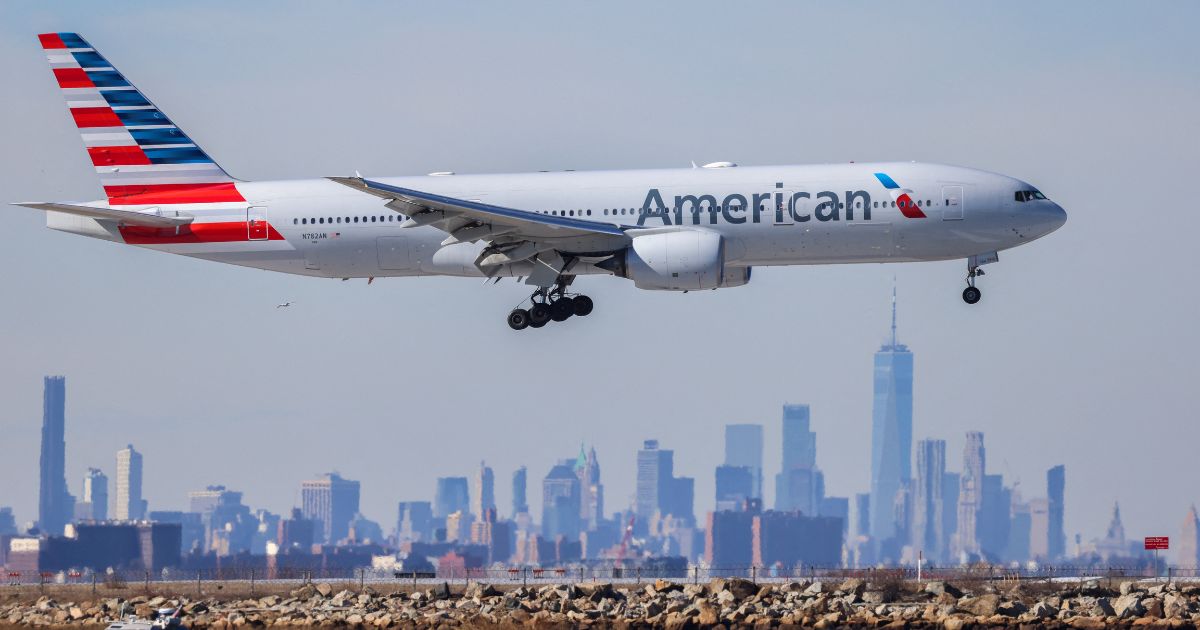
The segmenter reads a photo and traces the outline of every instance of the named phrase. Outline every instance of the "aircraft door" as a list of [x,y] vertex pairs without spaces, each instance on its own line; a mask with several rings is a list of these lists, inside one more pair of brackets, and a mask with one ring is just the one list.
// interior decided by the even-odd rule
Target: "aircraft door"
[[963,220],[963,186],[944,186],[942,192],[943,220]]
[[251,241],[268,239],[269,233],[265,206],[249,206],[246,211],[247,237]]

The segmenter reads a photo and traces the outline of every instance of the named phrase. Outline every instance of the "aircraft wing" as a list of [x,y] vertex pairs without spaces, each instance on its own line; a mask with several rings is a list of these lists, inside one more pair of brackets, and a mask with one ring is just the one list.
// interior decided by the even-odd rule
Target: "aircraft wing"
[[136,225],[152,227],[177,227],[189,224],[193,221],[194,217],[186,215],[166,215],[148,211],[138,211],[86,206],[54,202],[22,202],[12,204],[19,206],[46,211],[55,211],[98,219],[114,220],[127,225]]
[[[635,226],[587,221],[570,217],[555,216],[450,197],[386,184],[357,177],[329,177],[333,181],[389,201],[387,207],[410,216],[405,226],[433,225],[451,234],[455,242],[486,240],[488,235],[500,235],[531,240],[555,239],[586,236],[605,235],[614,237],[626,243],[625,232]],[[482,228],[484,225],[492,229],[475,229],[458,236],[466,228]]]
[[501,265],[529,260],[536,269],[525,282],[545,286],[570,268],[560,254],[571,251],[614,252],[627,246],[632,238],[626,231],[637,230],[637,226],[591,221],[499,206],[400,187],[358,177],[330,177],[331,180],[384,200],[387,207],[408,217],[401,227],[433,226],[449,234],[441,245],[481,241],[488,243],[474,264],[489,276]]

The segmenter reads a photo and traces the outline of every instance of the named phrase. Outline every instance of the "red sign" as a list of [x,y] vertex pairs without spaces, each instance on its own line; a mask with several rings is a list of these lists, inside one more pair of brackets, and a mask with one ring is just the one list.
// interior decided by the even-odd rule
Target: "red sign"
[[1144,550],[1169,550],[1169,537],[1163,536],[1156,536],[1154,537],[1145,537],[1144,542]]

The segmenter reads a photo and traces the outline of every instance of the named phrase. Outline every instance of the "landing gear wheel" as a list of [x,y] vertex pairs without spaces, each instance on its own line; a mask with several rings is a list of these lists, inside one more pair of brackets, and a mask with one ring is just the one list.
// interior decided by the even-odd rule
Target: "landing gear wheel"
[[574,314],[581,317],[589,315],[593,310],[594,304],[592,299],[584,295],[579,295],[574,298]]
[[547,323],[551,318],[551,311],[549,306],[544,303],[535,303],[529,310],[530,321],[529,325],[535,328],[539,328]]
[[514,330],[521,330],[529,326],[531,322],[530,313],[524,309],[514,309],[509,315],[507,319],[508,325]]
[[550,304],[551,319],[556,322],[560,322],[565,321],[575,314],[575,307],[574,300],[569,297],[561,297]]
[[977,288],[973,286],[969,286],[962,292],[962,297],[965,302],[972,305],[980,301],[981,297],[981,291]]

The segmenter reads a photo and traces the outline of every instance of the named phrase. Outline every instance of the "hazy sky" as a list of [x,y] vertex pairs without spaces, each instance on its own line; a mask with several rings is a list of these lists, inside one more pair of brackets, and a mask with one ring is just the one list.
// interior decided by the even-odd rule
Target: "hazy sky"
[[182,509],[188,491],[219,482],[244,491],[247,504],[283,513],[298,502],[300,480],[333,468],[363,483],[363,511],[391,529],[397,501],[430,499],[436,475],[469,475],[482,458],[495,468],[501,513],[508,513],[510,471],[528,464],[533,509],[540,509],[540,480],[557,458],[572,456],[583,442],[598,448],[609,511],[627,504],[634,487],[636,449],[649,437],[676,451],[676,471],[696,477],[697,515],[710,510],[725,423],[765,423],[768,497],[779,462],[780,405],[809,402],[830,495],[852,495],[868,488],[872,355],[887,332],[892,275],[900,287],[900,338],[916,352],[915,439],[945,437],[950,467],[959,469],[965,432],[985,431],[989,471],[1016,482],[1026,498],[1045,495],[1045,469],[1067,465],[1067,532],[1100,536],[1118,499],[1129,535],[1177,534],[1187,506],[1198,499],[1196,359],[1200,355],[1193,255],[1200,219],[1190,196],[1200,158],[1200,44],[1196,3],[457,3],[73,3],[5,2],[0,8],[0,201],[92,199],[100,189],[34,34],[78,30],[234,175],[247,179],[319,177],[360,171],[370,175],[673,166],[726,159],[746,165],[881,160],[940,161],[1002,172],[1033,182],[1071,215],[1064,230],[1002,256],[981,281],[985,299],[973,308],[962,303],[964,262],[759,269],[747,287],[689,294],[641,292],[619,278],[585,278],[576,285],[597,299],[595,315],[537,331],[511,332],[502,318],[528,292],[515,284],[432,278],[348,282],[287,276],[156,253],[46,230],[40,211],[0,207],[0,479],[0,505],[13,505],[21,522],[35,519],[42,375],[67,374],[68,484],[75,494],[89,465],[113,474],[115,452],[129,442],[145,453],[146,493],[152,509]]

